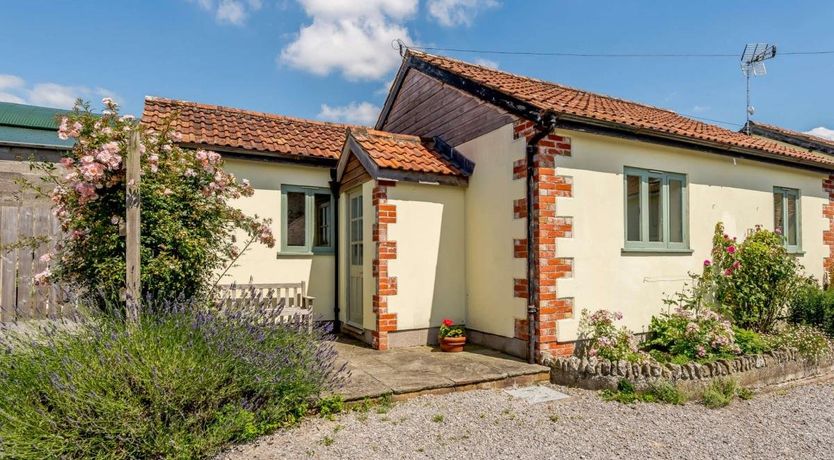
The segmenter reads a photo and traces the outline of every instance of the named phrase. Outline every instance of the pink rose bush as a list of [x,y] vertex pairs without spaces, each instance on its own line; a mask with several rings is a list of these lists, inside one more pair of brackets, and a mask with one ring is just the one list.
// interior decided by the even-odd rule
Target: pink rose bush
[[126,185],[125,168],[129,135],[135,131],[140,133],[142,287],[146,294],[187,297],[207,293],[222,270],[234,261],[242,251],[235,245],[238,234],[248,235],[243,251],[252,244],[259,243],[272,247],[276,243],[268,220],[246,215],[230,204],[232,200],[253,195],[254,191],[248,181],[241,181],[225,170],[222,156],[216,152],[185,150],[174,143],[178,136],[171,129],[172,119],[164,130],[157,132],[145,129],[131,116],[119,116],[118,105],[107,97],[100,117],[90,112],[88,105],[80,105],[69,115],[61,120],[58,133],[62,139],[75,139],[75,146],[57,165],[38,163],[33,166],[45,173],[43,180],[55,186],[50,190],[30,184],[36,192],[49,197],[62,230],[67,235],[48,256],[49,268],[35,277],[39,284],[55,281],[75,286],[85,291],[117,296],[124,284],[125,271],[124,260],[125,247],[124,226]]

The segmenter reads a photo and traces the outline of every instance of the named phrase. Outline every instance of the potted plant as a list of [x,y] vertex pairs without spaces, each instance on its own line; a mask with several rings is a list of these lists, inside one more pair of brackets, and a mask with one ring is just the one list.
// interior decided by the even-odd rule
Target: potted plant
[[466,342],[465,332],[462,325],[455,325],[451,319],[444,319],[441,324],[439,329],[440,349],[445,352],[461,352]]

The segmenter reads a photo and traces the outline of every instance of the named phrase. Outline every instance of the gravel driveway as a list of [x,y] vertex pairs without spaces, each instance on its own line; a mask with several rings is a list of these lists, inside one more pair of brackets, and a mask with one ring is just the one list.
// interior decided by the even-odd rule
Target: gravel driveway
[[571,394],[571,399],[530,405],[499,390],[481,390],[437,396],[425,396],[393,405],[385,414],[371,408],[367,413],[355,412],[340,415],[333,421],[312,417],[297,427],[236,448],[222,457],[227,459],[318,458],[450,459],[465,458],[571,458],[594,459],[625,458],[671,458],[809,459],[834,458],[834,382],[812,384],[758,395],[749,401],[737,401],[723,409],[712,410],[695,403],[679,406],[652,404],[625,405],[602,401],[595,392],[557,387],[559,391]]

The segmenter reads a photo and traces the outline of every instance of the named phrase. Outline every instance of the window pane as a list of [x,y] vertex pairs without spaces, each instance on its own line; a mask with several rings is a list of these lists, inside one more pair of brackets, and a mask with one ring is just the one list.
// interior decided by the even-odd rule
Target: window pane
[[797,245],[798,238],[797,236],[798,224],[797,205],[796,196],[789,194],[786,196],[787,218],[787,232],[786,236],[787,240],[787,244],[793,246]]
[[324,194],[315,194],[314,199],[316,212],[315,231],[315,241],[314,246],[319,247],[331,247],[331,199],[330,195]]
[[784,218],[784,210],[783,206],[784,200],[784,194],[780,191],[776,191],[774,194],[774,230],[779,233],[785,236],[785,230],[783,218]]
[[683,182],[677,179],[669,179],[669,197],[670,241],[677,243],[683,243]]
[[662,202],[661,197],[662,182],[661,178],[653,177],[648,178],[648,204],[649,210],[648,214],[649,224],[649,242],[658,242],[663,240]]
[[288,246],[306,246],[306,222],[305,209],[306,197],[304,192],[287,192],[286,196],[287,202],[287,237],[286,241]]
[[641,241],[640,204],[640,176],[627,176],[626,206],[627,222],[627,241]]

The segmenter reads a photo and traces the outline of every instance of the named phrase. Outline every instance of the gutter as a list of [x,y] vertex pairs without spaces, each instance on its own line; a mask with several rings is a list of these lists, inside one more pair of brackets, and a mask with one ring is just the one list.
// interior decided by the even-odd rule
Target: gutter
[[330,186],[333,197],[333,224],[334,228],[333,235],[334,259],[334,311],[333,334],[337,334],[341,331],[340,310],[340,250],[339,243],[340,239],[339,224],[340,220],[339,211],[339,203],[340,199],[339,192],[340,185],[336,178],[338,169],[334,168],[330,170],[331,177]]
[[540,115],[536,123],[536,133],[527,141],[526,152],[526,183],[527,245],[527,309],[528,331],[528,363],[535,364],[535,345],[536,339],[535,334],[536,330],[535,325],[536,314],[538,310],[536,271],[534,251],[534,237],[536,226],[533,217],[534,208],[533,201],[535,185],[534,172],[534,162],[538,147],[538,143],[545,137],[552,132],[556,124],[557,118],[556,113],[548,112]]

